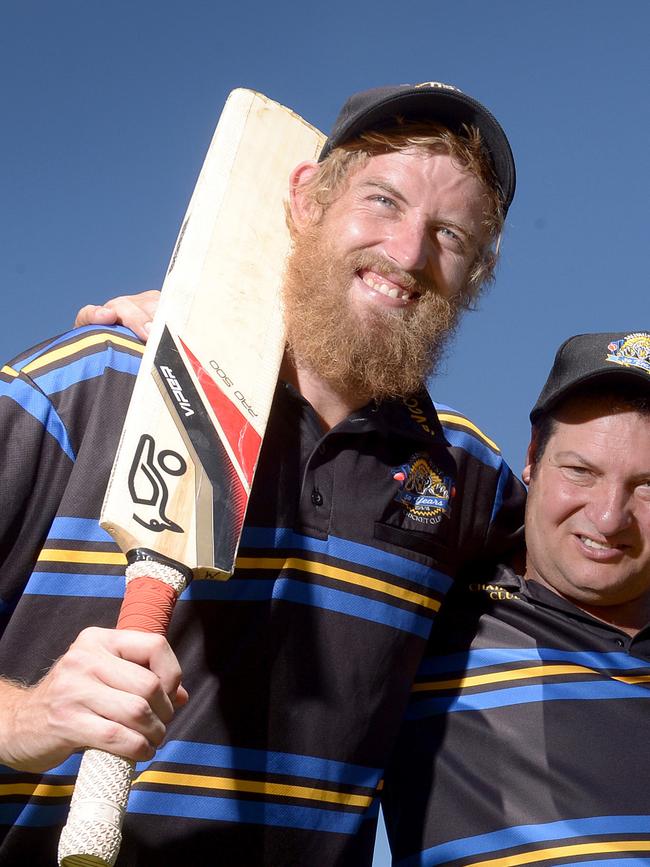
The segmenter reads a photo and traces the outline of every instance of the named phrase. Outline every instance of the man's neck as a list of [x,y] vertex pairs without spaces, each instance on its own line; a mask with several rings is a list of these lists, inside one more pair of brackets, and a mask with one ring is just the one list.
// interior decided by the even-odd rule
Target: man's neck
[[591,606],[584,604],[579,605],[586,613],[615,627],[633,637],[650,622],[650,604],[648,599],[638,599],[623,604],[611,606]]
[[527,580],[533,580],[555,594],[566,599],[578,608],[591,616],[616,628],[633,637],[643,628],[650,623],[650,591],[639,598],[623,603],[612,605],[596,605],[587,603],[582,600],[578,600],[562,593],[546,581],[534,570],[528,569],[524,575]]
[[325,431],[329,430],[349,416],[351,412],[362,407],[369,401],[370,397],[355,395],[349,392],[335,388],[320,378],[315,372],[296,364],[285,354],[282,365],[280,374],[283,380],[292,384],[311,405],[316,413]]

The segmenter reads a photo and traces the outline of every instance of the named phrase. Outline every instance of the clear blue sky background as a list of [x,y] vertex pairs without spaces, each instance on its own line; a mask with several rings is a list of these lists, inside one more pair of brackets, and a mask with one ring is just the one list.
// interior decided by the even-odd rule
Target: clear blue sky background
[[[650,150],[649,63],[650,3],[646,0],[459,0],[447,1],[338,0],[318,3],[185,0],[3,0],[0,8],[0,286],[3,308],[0,324],[0,354],[4,360],[37,341],[67,328],[80,304],[160,284],[190,194],[224,99],[232,87],[250,86],[291,107],[325,130],[350,92],[373,85],[430,80],[450,82],[487,103],[509,134],[518,165],[518,192],[510,214],[496,283],[477,313],[469,315],[432,390],[437,398],[464,410],[501,445],[514,470],[521,469],[528,432],[527,414],[545,377],[555,349],[566,336],[583,331],[650,329],[648,270],[650,183],[646,164]],[[383,842],[376,855],[377,867],[390,863]]]

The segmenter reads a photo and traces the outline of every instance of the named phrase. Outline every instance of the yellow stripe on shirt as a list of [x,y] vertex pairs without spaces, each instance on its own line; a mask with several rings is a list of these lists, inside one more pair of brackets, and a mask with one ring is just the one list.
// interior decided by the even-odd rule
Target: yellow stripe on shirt
[[22,795],[36,797],[71,797],[74,786],[72,784],[66,785],[55,785],[40,783],[9,783],[0,785],[0,797],[5,796],[9,796]]
[[182,787],[190,787],[257,794],[279,797],[295,798],[320,801],[348,806],[367,808],[372,802],[372,796],[364,796],[318,788],[258,781],[206,775],[185,774],[147,770],[138,776],[135,783],[150,783]]
[[621,841],[605,841],[593,843],[573,844],[526,852],[500,858],[495,858],[467,863],[464,867],[518,867],[522,865],[555,859],[566,858],[574,856],[608,854],[617,854],[625,852],[643,852],[650,851],[650,840],[623,840]]
[[501,453],[498,445],[485,434],[475,425],[468,419],[461,415],[440,411],[436,412],[441,423],[445,422],[470,430],[475,434],[483,441],[499,454]]
[[472,675],[454,679],[423,682],[414,684],[412,688],[413,692],[459,689],[498,683],[507,683],[520,680],[549,677],[561,675],[582,674],[598,675],[629,684],[650,682],[650,675],[624,676],[618,676],[608,675],[594,669],[576,664],[558,665],[542,665],[517,669],[504,670],[481,675]]
[[38,561],[58,562],[84,564],[117,565],[121,565],[126,566],[127,560],[124,554],[120,552],[94,551],[55,549],[42,549],[38,557]]
[[104,332],[91,334],[84,338],[80,338],[73,343],[56,348],[37,358],[23,367],[22,372],[31,374],[48,365],[67,358],[89,348],[109,342],[132,350],[142,354],[145,347],[134,339],[130,339],[114,333]]
[[440,608],[440,602],[429,597],[389,583],[381,580],[326,564],[297,558],[258,558],[243,557],[237,559],[237,567],[244,569],[270,569],[275,570],[290,569],[318,575],[349,584],[360,586],[436,611]]
[[[364,587],[425,608],[436,612],[440,607],[440,601],[372,577],[329,565],[298,558],[262,558],[240,557],[236,564],[238,569],[266,569],[280,571],[284,569],[291,569],[318,575],[349,584]],[[41,551],[38,557],[39,561],[102,565],[127,565],[126,557],[120,552],[105,552],[46,548]]]

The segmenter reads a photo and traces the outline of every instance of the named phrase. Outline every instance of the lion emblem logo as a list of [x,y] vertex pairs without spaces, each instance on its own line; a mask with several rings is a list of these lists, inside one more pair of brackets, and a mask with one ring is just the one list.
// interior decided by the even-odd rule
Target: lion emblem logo
[[618,341],[613,341],[608,344],[606,360],[619,365],[640,369],[650,375],[650,334],[646,332],[633,333]]
[[403,506],[410,517],[417,521],[432,524],[438,523],[445,515],[449,515],[451,508],[451,501],[455,495],[455,490],[453,480],[433,466],[427,454],[415,454],[407,463],[393,469],[393,478],[401,484],[394,499]]

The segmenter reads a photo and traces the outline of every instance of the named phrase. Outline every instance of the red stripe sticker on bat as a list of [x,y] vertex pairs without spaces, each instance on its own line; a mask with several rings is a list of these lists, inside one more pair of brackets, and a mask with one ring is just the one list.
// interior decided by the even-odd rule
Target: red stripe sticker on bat
[[[261,446],[262,439],[245,415],[223,392],[184,342],[178,338],[193,368],[199,382],[222,428],[232,450],[249,485],[251,485]],[[232,393],[240,402],[247,412],[254,414],[254,412],[241,393],[236,390]],[[232,387],[232,381],[226,377],[225,382]]]

